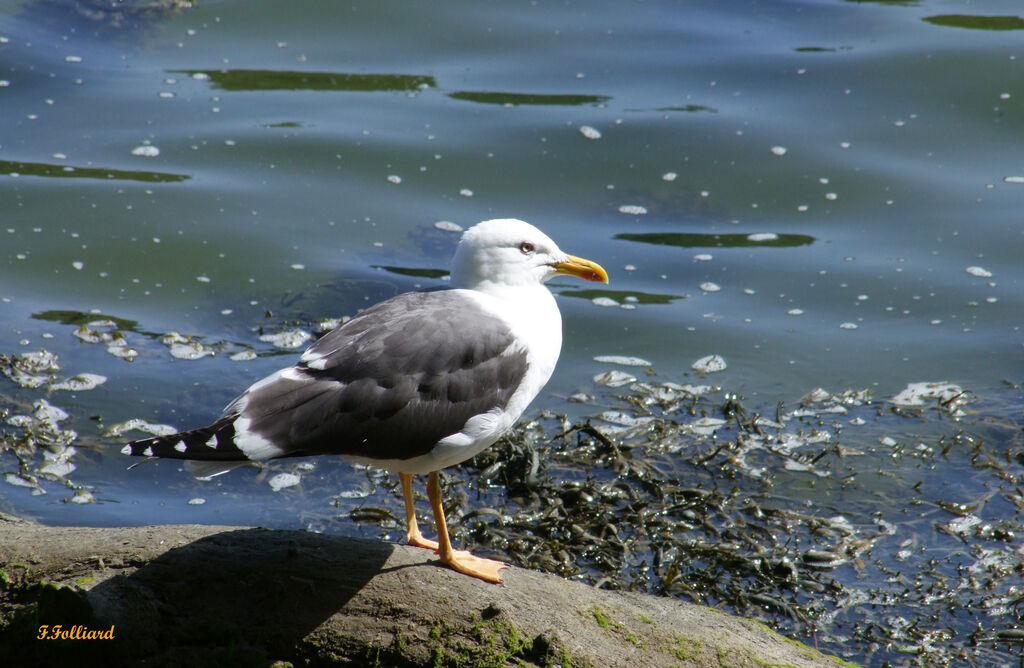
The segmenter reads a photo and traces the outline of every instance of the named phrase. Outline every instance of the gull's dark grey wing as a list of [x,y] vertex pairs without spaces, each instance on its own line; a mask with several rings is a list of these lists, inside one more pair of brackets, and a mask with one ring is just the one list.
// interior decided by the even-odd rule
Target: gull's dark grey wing
[[410,459],[428,453],[438,441],[461,430],[469,418],[504,406],[527,373],[527,352],[516,344],[507,323],[484,309],[463,290],[403,294],[367,309],[313,344],[296,365],[278,372],[253,385],[229,406],[223,418],[209,427],[177,435],[134,442],[124,449],[129,454],[189,459],[232,460],[326,454],[396,460]]

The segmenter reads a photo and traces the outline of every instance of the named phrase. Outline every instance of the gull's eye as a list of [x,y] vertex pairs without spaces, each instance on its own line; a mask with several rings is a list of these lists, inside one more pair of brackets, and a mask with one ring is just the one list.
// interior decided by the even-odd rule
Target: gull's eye
[[532,254],[535,250],[535,245],[529,242],[522,242],[519,247],[519,250],[525,255]]

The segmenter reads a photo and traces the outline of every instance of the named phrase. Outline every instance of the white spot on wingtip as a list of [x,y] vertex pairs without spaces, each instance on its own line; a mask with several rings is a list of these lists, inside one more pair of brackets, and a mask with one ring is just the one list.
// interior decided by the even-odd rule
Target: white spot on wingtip
[[216,434],[209,439],[209,440],[204,443],[205,446],[211,448],[215,448],[217,447],[217,443]]
[[174,445],[174,449],[179,452],[184,453],[187,451],[187,446],[184,441],[180,441]]
[[283,454],[284,450],[264,437],[250,430],[252,419],[245,417],[239,417],[235,423],[235,432],[234,443],[249,460],[259,461],[276,457]]
[[121,453],[125,455],[131,455],[132,453],[132,449],[131,445],[126,445],[121,449]]
[[152,447],[147,447],[142,453],[144,456],[151,457],[153,456],[153,452]]
[[288,380],[302,382],[309,380],[309,377],[304,374],[301,369],[294,367],[288,367],[280,371],[280,378]]

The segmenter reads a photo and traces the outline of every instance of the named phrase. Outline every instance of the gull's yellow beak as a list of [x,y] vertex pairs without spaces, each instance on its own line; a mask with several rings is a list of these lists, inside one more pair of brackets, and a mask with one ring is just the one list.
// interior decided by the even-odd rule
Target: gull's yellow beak
[[574,276],[592,282],[599,282],[607,284],[609,281],[607,273],[601,266],[594,262],[581,258],[569,255],[565,261],[552,264],[558,274]]

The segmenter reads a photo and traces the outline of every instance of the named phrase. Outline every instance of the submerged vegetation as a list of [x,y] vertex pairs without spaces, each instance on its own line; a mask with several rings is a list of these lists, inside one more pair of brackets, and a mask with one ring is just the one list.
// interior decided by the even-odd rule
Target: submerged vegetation
[[491,552],[511,562],[608,587],[678,597],[756,618],[819,649],[870,665],[988,665],[1021,656],[1024,559],[1022,532],[1024,465],[1021,424],[987,417],[983,401],[949,384],[912,385],[894,401],[873,401],[868,391],[812,392],[792,411],[780,406],[768,417],[745,410],[739,398],[724,392],[666,384],[634,383],[603,413],[571,424],[552,414],[518,427],[514,434],[461,469],[450,479],[453,517],[461,515],[459,539],[474,550]]
[[[581,419],[544,411],[473,460],[446,472],[446,501],[454,541],[477,552],[606,588],[641,591],[696,602],[759,620],[811,646],[867,665],[987,665],[1017,661],[1024,653],[1024,524],[1024,436],[1018,410],[1024,391],[1013,382],[997,397],[979,397],[951,383],[914,383],[893,397],[878,400],[867,390],[812,391],[794,406],[748,406],[743,398],[720,387],[664,382],[649,368],[642,380],[643,359],[611,356],[596,359],[619,367],[595,377],[592,393],[574,396]],[[37,496],[54,489],[74,503],[98,503],[97,486],[71,481],[81,452],[99,453],[130,429],[158,433],[174,428],[137,419],[109,426],[87,422],[58,406],[64,398],[97,387],[107,379],[89,373],[67,376],[55,354],[40,351],[0,356],[0,370],[19,390],[0,394],[0,455],[5,483]],[[332,506],[352,510],[305,524],[312,529],[395,538],[402,504],[396,478],[367,470],[372,490],[350,488],[339,493],[327,470],[305,462],[271,463],[260,476],[276,494],[303,493],[296,506],[332,495]],[[132,361],[124,350],[161,351],[183,361],[218,355],[244,361],[258,354],[242,344],[200,342],[178,335],[143,333],[127,320],[61,318],[81,342],[100,344],[119,360]],[[272,347],[291,348],[273,335],[258,337]],[[202,355],[182,355],[178,347],[201,347]],[[601,626],[602,610],[584,610]]]

